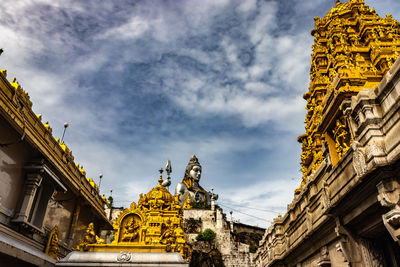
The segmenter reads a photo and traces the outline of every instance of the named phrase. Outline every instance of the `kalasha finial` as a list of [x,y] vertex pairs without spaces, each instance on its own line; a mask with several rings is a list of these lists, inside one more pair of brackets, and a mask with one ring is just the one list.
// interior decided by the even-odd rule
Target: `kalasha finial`
[[161,185],[163,181],[162,175],[163,171],[162,167],[159,171],[160,173],[160,178],[158,180],[159,184]]

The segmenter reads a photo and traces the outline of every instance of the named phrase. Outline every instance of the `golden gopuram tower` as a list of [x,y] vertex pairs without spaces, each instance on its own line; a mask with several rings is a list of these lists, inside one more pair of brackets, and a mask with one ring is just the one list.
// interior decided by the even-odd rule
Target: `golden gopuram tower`
[[[300,193],[302,187],[307,181],[307,177],[314,172],[325,158],[330,158],[334,166],[351,146],[354,135],[349,127],[347,110],[352,96],[356,95],[360,90],[376,87],[393,64],[400,54],[400,24],[389,14],[383,19],[374,10],[366,5],[363,0],[351,0],[345,3],[336,2],[336,6],[329,11],[324,18],[315,17],[315,28],[311,33],[314,37],[313,51],[311,56],[310,81],[309,90],[303,96],[307,103],[306,107],[307,113],[305,120],[306,133],[298,137],[298,141],[302,144],[301,163],[301,170],[303,174],[301,186],[294,193]],[[330,157],[325,154],[330,152]]]
[[97,237],[93,229],[93,224],[89,224],[81,244],[77,248],[77,250],[88,252],[122,252],[120,262],[125,261],[130,261],[125,259],[132,252],[163,252],[179,252],[186,261],[189,261],[191,256],[191,250],[186,241],[186,235],[183,229],[182,222],[182,216],[183,208],[179,204],[179,199],[171,194],[162,184],[164,182],[160,174],[159,184],[146,194],[141,194],[138,203],[132,202],[129,208],[123,210],[119,215],[113,224],[114,232],[114,239],[110,244],[106,244],[104,240]]

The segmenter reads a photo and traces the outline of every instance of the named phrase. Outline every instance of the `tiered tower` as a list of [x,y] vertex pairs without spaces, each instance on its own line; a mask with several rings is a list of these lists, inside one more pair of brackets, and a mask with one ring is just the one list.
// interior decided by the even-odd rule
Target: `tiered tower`
[[343,4],[338,0],[336,5],[323,19],[315,17],[315,28],[311,33],[314,37],[313,52],[311,56],[310,80],[309,91],[303,96],[307,103],[306,107],[307,113],[305,120],[306,133],[298,137],[298,141],[302,144],[301,163],[301,170],[303,174],[303,179],[301,185],[295,192],[299,193],[307,181],[307,177],[317,170],[322,161],[327,158],[334,166],[352,145],[353,135],[346,112],[351,96],[355,95],[361,90],[376,87],[386,73],[400,54],[400,24],[389,14],[384,18],[379,17],[375,10],[368,7],[363,0],[351,0]]

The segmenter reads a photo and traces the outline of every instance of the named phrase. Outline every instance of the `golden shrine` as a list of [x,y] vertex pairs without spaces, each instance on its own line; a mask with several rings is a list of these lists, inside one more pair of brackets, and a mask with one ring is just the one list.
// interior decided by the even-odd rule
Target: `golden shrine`
[[301,170],[303,174],[302,183],[295,193],[300,193],[301,189],[306,182],[309,175],[316,171],[323,160],[327,158],[328,152],[334,166],[338,162],[351,146],[354,135],[349,127],[349,117],[346,111],[349,107],[350,99],[360,91],[366,88],[373,88],[377,86],[385,74],[389,70],[400,53],[400,24],[389,14],[384,18],[379,17],[375,10],[365,5],[363,0],[351,0],[345,3],[336,2],[336,6],[323,18],[315,17],[315,28],[311,33],[314,37],[313,51],[311,57],[310,80],[309,91],[303,96],[307,103],[306,107],[307,113],[305,120],[306,133],[298,137],[298,141],[302,144],[301,163]]
[[114,231],[114,239],[111,244],[105,244],[104,240],[97,237],[94,232],[93,228],[93,224],[89,224],[88,228],[82,242],[77,248],[80,251],[125,251],[136,252],[179,252],[185,260],[190,260],[191,254],[191,250],[186,241],[186,235],[182,227],[182,206],[179,205],[178,197],[174,197],[162,184],[162,168],[160,171],[159,185],[155,187],[146,194],[141,194],[138,203],[132,202],[129,208],[122,211],[116,220],[113,225]]

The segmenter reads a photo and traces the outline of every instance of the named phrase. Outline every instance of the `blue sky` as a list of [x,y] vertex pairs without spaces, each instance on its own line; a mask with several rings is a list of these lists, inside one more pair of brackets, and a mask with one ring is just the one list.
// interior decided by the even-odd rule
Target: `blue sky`
[[[0,59],[0,68],[7,69],[10,81],[15,76],[31,97],[34,111],[50,122],[55,137],[61,137],[64,121],[70,123],[64,139],[75,157],[75,162],[83,165],[88,175],[98,181],[99,172],[104,175],[100,190],[107,195],[112,188],[117,206],[127,206],[138,198],[139,193],[149,191],[157,182],[159,168],[164,167],[168,158],[172,161],[172,189],[182,179],[185,167],[191,155],[196,154],[203,167],[201,183],[207,189],[213,187],[220,196],[219,202],[227,214],[233,208],[233,218],[242,222],[267,227],[277,213],[284,213],[293,196],[293,192],[302,179],[299,170],[300,146],[295,139],[304,132],[305,101],[301,97],[308,89],[310,53],[313,40],[310,34],[316,16],[323,17],[334,4],[334,0],[234,1],[130,1],[2,0],[0,4],[0,46],[5,50]],[[394,18],[400,20],[400,2],[395,0],[365,1],[382,16],[391,12]]]

